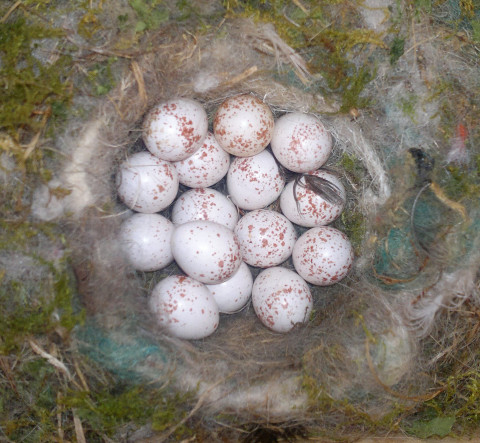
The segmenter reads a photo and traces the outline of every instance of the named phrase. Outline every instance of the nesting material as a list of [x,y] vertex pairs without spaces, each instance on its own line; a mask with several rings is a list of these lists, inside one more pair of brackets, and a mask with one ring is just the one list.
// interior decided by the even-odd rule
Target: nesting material
[[[90,321],[78,334],[78,348],[119,375],[144,382],[169,382],[172,389],[196,393],[205,416],[232,413],[241,422],[256,420],[327,422],[340,419],[322,408],[322,401],[348,401],[361,411],[379,419],[399,402],[410,405],[436,395],[434,381],[422,375],[428,367],[422,355],[423,338],[435,330],[442,311],[460,308],[467,299],[478,304],[477,272],[478,268],[478,228],[473,221],[477,208],[473,199],[461,204],[446,196],[434,175],[423,177],[429,170],[408,150],[419,146],[432,157],[453,161],[459,142],[437,143],[440,99],[433,99],[409,117],[399,108],[405,83],[420,97],[428,96],[429,80],[439,72],[456,79],[460,63],[465,82],[475,84],[475,69],[442,48],[443,43],[430,39],[423,43],[418,31],[412,46],[392,69],[380,63],[378,76],[368,90],[379,102],[370,114],[357,119],[332,113],[340,108],[336,101],[308,92],[305,86],[313,79],[303,58],[279,38],[273,27],[246,20],[234,20],[195,40],[173,26],[156,35],[158,50],[134,60],[114,92],[97,107],[94,117],[80,127],[74,125],[60,140],[69,156],[52,185],[64,187],[72,192],[61,198],[51,195],[46,187],[37,192],[33,214],[44,221],[68,217],[68,231],[81,298]],[[131,212],[117,199],[113,177],[121,162],[144,147],[140,138],[143,117],[157,102],[179,96],[197,100],[205,106],[210,120],[222,100],[237,93],[252,93],[270,106],[276,118],[288,111],[310,112],[320,116],[334,138],[331,166],[335,166],[347,189],[347,207],[361,213],[367,222],[362,242],[358,244],[354,267],[342,283],[326,288],[312,287],[314,315],[308,323],[285,334],[274,333],[258,322],[251,305],[234,315],[224,315],[215,334],[202,341],[185,341],[164,336],[147,309],[152,286],[177,270],[173,267],[147,275],[132,270],[117,241],[120,224]],[[338,167],[342,154],[354,159],[364,173],[361,184]],[[275,72],[290,70],[302,86],[275,80]],[[413,55],[421,49],[425,57],[424,68]],[[379,15],[371,25],[383,30],[383,20]]]

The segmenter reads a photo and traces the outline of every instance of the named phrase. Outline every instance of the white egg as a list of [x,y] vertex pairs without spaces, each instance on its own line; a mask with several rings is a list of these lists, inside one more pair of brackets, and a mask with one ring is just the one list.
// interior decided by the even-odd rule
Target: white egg
[[238,211],[235,205],[223,194],[215,190],[208,188],[196,188],[183,193],[175,202],[172,209],[171,219],[174,224],[181,224],[195,220],[209,220],[223,225],[233,230],[238,220]]
[[228,314],[237,312],[245,306],[250,299],[253,283],[253,278],[250,270],[247,264],[243,262],[235,273],[227,280],[221,283],[214,285],[206,285],[212,294],[219,308],[219,312]]
[[238,241],[232,230],[224,226],[209,220],[191,221],[177,226],[172,236],[171,245],[174,258],[177,263],[187,275],[205,284],[218,284],[230,278],[238,268],[242,261]]
[[328,226],[322,226],[309,229],[297,241],[293,249],[292,257],[294,266],[297,272],[309,283],[320,286],[327,286],[338,282],[344,278],[350,270],[353,264],[354,256],[353,249],[349,240],[345,234],[335,228]]
[[145,271],[152,271],[161,269],[172,263],[173,257],[170,244],[174,226],[171,221],[159,214],[149,214],[137,213],[125,220],[120,227],[119,234],[119,239],[123,250],[128,260],[136,270]]
[[188,277],[176,275],[167,277],[155,286],[149,299],[149,308],[154,315],[159,325],[169,333],[179,338],[186,339],[200,339],[209,336],[217,329],[219,322],[219,311],[214,299],[209,290],[201,283]]
[[245,158],[238,157],[233,160],[227,174],[227,187],[229,195],[234,203],[242,209],[251,210],[264,208],[276,200],[280,195],[285,185],[285,181],[273,156],[268,151],[264,150],[258,154]]
[[208,132],[208,121],[206,112],[201,104],[194,100],[183,98],[173,98],[173,99],[160,103],[150,110],[146,116],[143,125],[143,140],[148,150],[157,157],[167,161],[180,161],[192,155],[201,147]]
[[148,152],[139,152],[134,154],[120,165],[116,178],[117,192],[119,197],[129,208],[138,212],[147,213],[153,213],[158,212],[168,207],[173,201],[177,194],[179,186],[178,175],[173,165],[169,162],[160,159]]
[[191,156],[181,161],[175,162],[174,165],[178,173],[180,183],[191,188],[200,188],[212,186],[221,180],[226,174],[229,168],[230,162],[230,155],[224,150],[219,145],[212,133],[208,133],[207,137],[201,147]]
[[255,280],[252,291],[252,303],[255,311],[258,317],[263,324],[273,331],[282,333],[290,331],[295,325],[308,322],[313,306],[313,301],[309,287],[305,280],[293,271],[282,267],[272,267],[261,272]]
[[326,225],[334,221],[342,213],[346,199],[346,194],[345,189],[339,178],[334,174],[328,171],[322,170],[317,170],[309,174],[311,179],[318,177],[327,181],[332,189],[338,197],[338,201],[334,202],[330,202],[312,189],[306,182],[305,177],[300,178],[296,186],[294,180],[286,185],[280,197],[280,207],[283,213],[289,220],[298,225],[306,227],[310,227]]
[[291,222],[284,216],[277,212],[269,210],[255,210],[244,215],[239,221],[234,230],[240,244],[240,250],[244,261],[250,265],[263,268],[276,266],[288,259],[292,253],[296,238],[295,230]]
[[319,119],[313,115],[297,112],[293,112],[284,115],[275,122],[275,126],[271,142],[271,146],[273,153],[278,161],[286,168],[295,172],[307,172],[315,170],[321,167],[326,161],[330,155],[332,148],[332,139],[330,134]]
[[250,94],[240,94],[226,99],[218,108],[214,119],[213,126],[214,133],[217,140],[222,148],[229,153],[239,157],[245,157],[257,154],[263,150],[270,142],[273,133],[274,123],[274,117],[269,107],[258,98]]

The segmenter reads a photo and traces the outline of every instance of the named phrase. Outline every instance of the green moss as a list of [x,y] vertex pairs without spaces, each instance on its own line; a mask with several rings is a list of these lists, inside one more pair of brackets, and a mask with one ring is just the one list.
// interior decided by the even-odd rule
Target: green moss
[[[424,438],[434,435],[438,435],[438,429],[443,430],[442,436],[450,434],[468,436],[477,430],[480,423],[480,372],[477,364],[469,369],[459,368],[448,376],[439,395],[430,400],[426,401],[418,407],[416,413],[403,419],[400,427],[412,434]],[[437,425],[434,429],[432,424],[437,424],[442,423],[441,429]]]
[[[0,383],[0,396],[3,400],[4,410],[2,411],[0,405],[0,426],[10,441],[23,441],[36,442],[55,441],[57,436],[56,416],[56,390],[52,385],[56,380],[55,368],[43,359],[30,359],[25,361],[17,360],[14,372],[9,373],[9,383]],[[9,361],[5,359],[3,368],[10,367]]]
[[[18,269],[18,277],[4,269],[0,269],[0,307],[3,314],[0,318],[0,354],[7,354],[19,349],[27,338],[33,335],[48,334],[61,331],[61,335],[66,334],[77,324],[83,321],[84,313],[75,308],[73,303],[75,282],[70,270],[67,255],[55,261],[49,261],[38,254],[37,250],[39,245],[53,241],[48,239],[54,237],[58,240],[62,238],[49,224],[35,226],[27,223],[12,223],[2,222],[2,233],[0,237],[0,248],[4,257],[12,256],[14,260],[18,261],[18,266],[24,266],[25,270]],[[8,258],[4,258],[4,266],[8,266]]]
[[[182,419],[186,417],[191,396],[187,394],[172,394],[164,389],[153,386],[114,385],[109,387],[104,387],[91,391],[73,391],[66,394],[62,400],[63,407],[74,408],[89,432],[91,438],[98,434],[103,435],[114,436],[124,425],[133,423],[139,427],[149,423],[153,431],[161,432],[169,430],[180,423]],[[190,434],[186,426],[179,426],[174,435],[178,437],[185,437]]]
[[0,354],[7,354],[22,346],[24,340],[32,335],[49,334],[61,328],[67,331],[71,331],[75,325],[83,321],[84,316],[83,312],[78,313],[74,311],[72,298],[73,294],[73,280],[64,270],[58,271],[51,266],[45,276],[45,280],[35,282],[35,283],[16,280],[2,282],[0,289],[0,305],[5,315],[0,318],[0,330],[2,330],[2,337],[0,341]]
[[366,221],[365,217],[362,213],[357,210],[353,208],[346,208],[342,213],[339,222],[339,227],[348,237],[354,249],[356,255],[360,254],[363,243],[366,233]]
[[414,94],[410,94],[405,97],[402,97],[399,102],[399,106],[404,115],[411,119],[413,123],[416,123],[416,110],[418,106],[418,97]]
[[138,20],[134,29],[138,32],[142,32],[145,30],[157,29],[160,25],[164,23],[169,19],[170,14],[169,10],[161,3],[165,3],[161,0],[129,0],[129,3],[137,15]]
[[401,56],[402,56],[404,52],[405,38],[400,38],[402,37],[395,36],[390,45],[390,62],[392,65],[396,63]]
[[[441,186],[448,197],[452,200],[459,201],[471,198],[478,198],[480,195],[480,174],[471,172],[468,167],[462,167],[451,164],[446,167],[442,172],[443,177],[439,177]],[[475,161],[479,161],[478,156],[477,156]]]
[[86,71],[86,79],[90,84],[93,91],[97,96],[105,95],[109,93],[114,87],[116,83],[112,70],[118,60],[118,57],[110,57],[101,63],[96,63]]
[[71,57],[67,55],[60,55],[51,63],[42,62],[34,55],[34,51],[39,48],[42,41],[60,39],[65,37],[63,30],[49,26],[40,20],[29,20],[30,16],[26,11],[22,14],[18,13],[14,18],[0,24],[0,56],[2,60],[0,67],[0,129],[8,130],[14,137],[18,137],[18,129],[26,127],[36,132],[45,126],[45,116],[50,116],[53,105],[58,111],[58,107],[67,105],[71,99],[71,86],[68,75],[72,65]]
[[319,3],[313,0],[302,0],[302,7],[295,3],[281,0],[257,0],[235,1],[223,1],[228,14],[253,18],[259,21],[273,23],[280,36],[293,48],[301,51],[308,63],[312,73],[322,79],[309,86],[309,90],[317,91],[325,95],[334,94],[341,99],[341,113],[348,112],[353,108],[362,108],[368,106],[370,102],[363,94],[365,87],[375,76],[375,71],[371,69],[371,61],[366,62],[363,66],[352,63],[352,54],[357,55],[374,47],[387,49],[380,36],[373,31],[364,28],[355,3],[329,0]]

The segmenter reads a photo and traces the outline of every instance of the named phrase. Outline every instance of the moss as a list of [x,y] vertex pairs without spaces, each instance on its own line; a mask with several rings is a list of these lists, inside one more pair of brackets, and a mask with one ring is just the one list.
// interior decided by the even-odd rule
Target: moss
[[352,245],[357,256],[359,255],[361,250],[366,233],[366,220],[364,215],[359,211],[352,208],[346,208],[342,213],[340,220],[342,225],[341,229],[348,237]]
[[[446,167],[442,172],[443,177],[439,177],[441,181],[440,182],[443,189],[446,194],[451,200],[458,201],[473,198],[478,198],[480,195],[480,174],[476,173],[473,173],[466,167],[457,166],[452,164]],[[475,158],[478,162],[478,157]]]
[[401,56],[403,55],[404,51],[405,42],[405,38],[400,38],[402,37],[395,36],[390,45],[390,62],[392,65],[396,63]]
[[[3,266],[8,267],[8,256],[16,257],[17,265],[25,267],[16,271],[18,276],[12,275],[12,270],[0,269],[0,306],[4,314],[0,318],[0,328],[2,332],[0,340],[0,354],[6,354],[19,350],[26,339],[34,335],[57,333],[63,336],[68,334],[74,326],[83,321],[84,313],[74,307],[75,282],[69,267],[67,254],[57,260],[49,260],[41,256],[38,252],[39,246],[51,242],[50,238],[56,237],[57,241],[63,237],[48,224],[35,226],[27,223],[11,223],[3,222],[2,233],[0,237],[0,248],[4,257]],[[52,243],[50,247],[57,248]]]
[[308,87],[312,92],[316,90],[323,94],[334,94],[340,98],[341,104],[340,112],[347,113],[353,108],[363,108],[371,103],[363,94],[366,85],[375,77],[375,70],[371,68],[371,61],[361,65],[354,64],[351,60],[353,54],[357,55],[372,48],[388,49],[380,36],[373,31],[363,27],[357,8],[358,4],[339,0],[330,0],[319,3],[313,0],[305,0],[301,2],[289,2],[281,0],[258,0],[234,1],[224,1],[227,14],[254,18],[258,21],[273,23],[280,36],[293,48],[301,51],[308,63],[312,73],[321,79]]
[[[126,424],[140,426],[149,424],[154,432],[168,431],[186,417],[191,398],[189,394],[173,394],[164,389],[153,386],[136,386],[115,384],[111,386],[103,386],[91,391],[70,391],[62,399],[62,404],[65,408],[74,409],[88,431],[86,435],[87,439],[94,439],[100,435],[107,435],[113,438]],[[179,425],[173,435],[178,438],[184,438],[192,434],[186,426]]]
[[55,441],[57,436],[56,417],[56,391],[52,385],[56,380],[55,368],[43,359],[34,359],[32,360],[18,360],[15,366],[15,371],[11,370],[13,365],[7,360],[2,361],[2,369],[9,368],[9,383],[0,383],[0,396],[3,400],[3,412],[0,405],[0,425],[5,435],[12,441],[23,441],[36,442]]
[[435,435],[439,428],[432,429],[432,423],[443,422],[444,436],[448,434],[468,436],[477,431],[480,421],[480,373],[478,365],[474,364],[470,369],[458,368],[447,377],[444,383],[442,392],[434,398],[425,402],[417,408],[416,413],[404,418],[401,423],[401,427],[411,434],[424,438]]
[[[0,69],[0,129],[5,129],[17,140],[20,135],[18,131],[26,128],[36,131],[43,129],[46,121],[51,115],[59,116],[58,109],[70,102],[72,96],[69,75],[73,60],[67,55],[60,55],[52,62],[43,62],[34,55],[37,49],[41,51],[41,41],[63,39],[65,35],[63,30],[46,25],[40,20],[33,20],[27,9],[22,9],[15,16],[7,21],[0,23],[0,55],[2,62]],[[56,114],[52,114],[52,108],[56,110]]]
[[168,20],[170,15],[169,10],[161,3],[165,3],[161,0],[129,0],[129,4],[137,14],[138,20],[135,27],[136,32],[141,32],[145,30],[157,29],[160,25]]
[[413,123],[416,123],[416,110],[418,106],[418,97],[414,94],[410,94],[400,99],[399,104],[400,108],[404,115],[410,118]]

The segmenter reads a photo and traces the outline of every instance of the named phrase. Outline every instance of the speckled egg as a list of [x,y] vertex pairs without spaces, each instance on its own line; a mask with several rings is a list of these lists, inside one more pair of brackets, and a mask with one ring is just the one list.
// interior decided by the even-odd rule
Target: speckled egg
[[242,209],[251,210],[264,208],[276,200],[280,195],[284,187],[285,181],[273,156],[266,149],[258,154],[245,158],[238,157],[233,160],[227,174],[227,185],[228,193],[234,203]]
[[172,253],[177,263],[187,275],[205,284],[218,284],[230,278],[238,268],[242,262],[239,244],[237,239],[232,230],[223,225],[208,220],[192,221],[177,226],[172,236],[171,243]]
[[297,241],[293,249],[292,257],[294,266],[299,275],[303,277],[309,283],[320,286],[327,286],[338,282],[344,278],[350,270],[353,264],[354,256],[353,249],[349,240],[345,234],[335,228],[328,226],[322,226],[309,229]]
[[169,333],[179,338],[186,339],[201,339],[210,335],[217,329],[219,322],[219,311],[213,297],[204,284],[185,276],[174,275],[165,278],[155,286],[149,299],[149,308],[154,315],[159,325]]
[[120,227],[119,234],[119,239],[123,250],[128,260],[136,270],[145,271],[152,271],[161,269],[172,263],[173,257],[170,244],[172,235],[175,227],[171,221],[159,214],[148,214],[136,213],[124,221]]
[[169,206],[175,198],[179,187],[178,175],[173,165],[169,162],[160,159],[148,152],[139,152],[134,154],[122,163],[117,174],[116,179],[117,193],[120,199],[131,209],[138,212],[147,213],[153,213],[161,211]]
[[[346,199],[346,194],[344,186],[338,177],[331,172],[324,170],[318,170],[308,174],[308,179],[301,177],[297,184],[293,181],[286,185],[280,197],[280,207],[283,213],[289,220],[298,225],[306,227],[311,227],[327,225],[332,222],[342,213]],[[333,193],[337,198],[330,201],[323,195],[317,192],[315,188],[317,186],[328,187],[328,192]],[[315,180],[315,176],[325,181],[318,181],[313,188],[307,180]]]
[[250,94],[241,94],[227,98],[218,108],[214,119],[213,126],[214,134],[221,147],[226,151],[238,157],[248,157],[259,153],[269,144],[272,137],[274,125],[274,117],[269,107],[258,98]]
[[252,302],[255,312],[262,323],[270,329],[276,332],[284,333],[290,331],[295,325],[305,323],[309,320],[310,314],[313,308],[313,301],[309,287],[305,280],[293,271],[282,267],[272,267],[261,272],[255,280],[252,291]]
[[240,250],[244,261],[249,265],[263,268],[277,266],[289,258],[292,252],[296,239],[296,235],[295,230],[291,222],[284,216],[277,212],[269,210],[257,210],[246,213],[240,220],[234,230],[240,244]]
[[213,285],[206,285],[209,290],[212,294],[218,306],[221,313],[231,314],[239,311],[247,304],[250,299],[253,283],[253,279],[252,274],[247,264],[243,262],[242,263],[236,272],[227,280],[219,284]]
[[272,150],[279,163],[291,171],[304,173],[318,169],[326,162],[332,150],[332,139],[330,134],[319,119],[314,115],[297,112],[293,112],[284,115],[276,121],[271,143]]
[[178,173],[180,183],[191,188],[200,188],[212,186],[221,180],[227,173],[230,163],[230,155],[224,150],[219,145],[212,133],[208,133],[207,137],[201,147],[191,156],[181,161],[173,163]]
[[157,157],[164,160],[173,162],[182,160],[194,154],[202,145],[207,135],[208,129],[208,121],[206,112],[201,104],[195,100],[184,98],[175,98],[161,103],[151,109],[146,116],[143,125],[143,140],[148,150]]
[[172,222],[176,224],[181,224],[195,220],[209,220],[223,225],[233,230],[238,220],[238,210],[231,200],[221,193],[213,189],[207,188],[196,188],[183,193],[175,202],[172,209],[171,218]]

